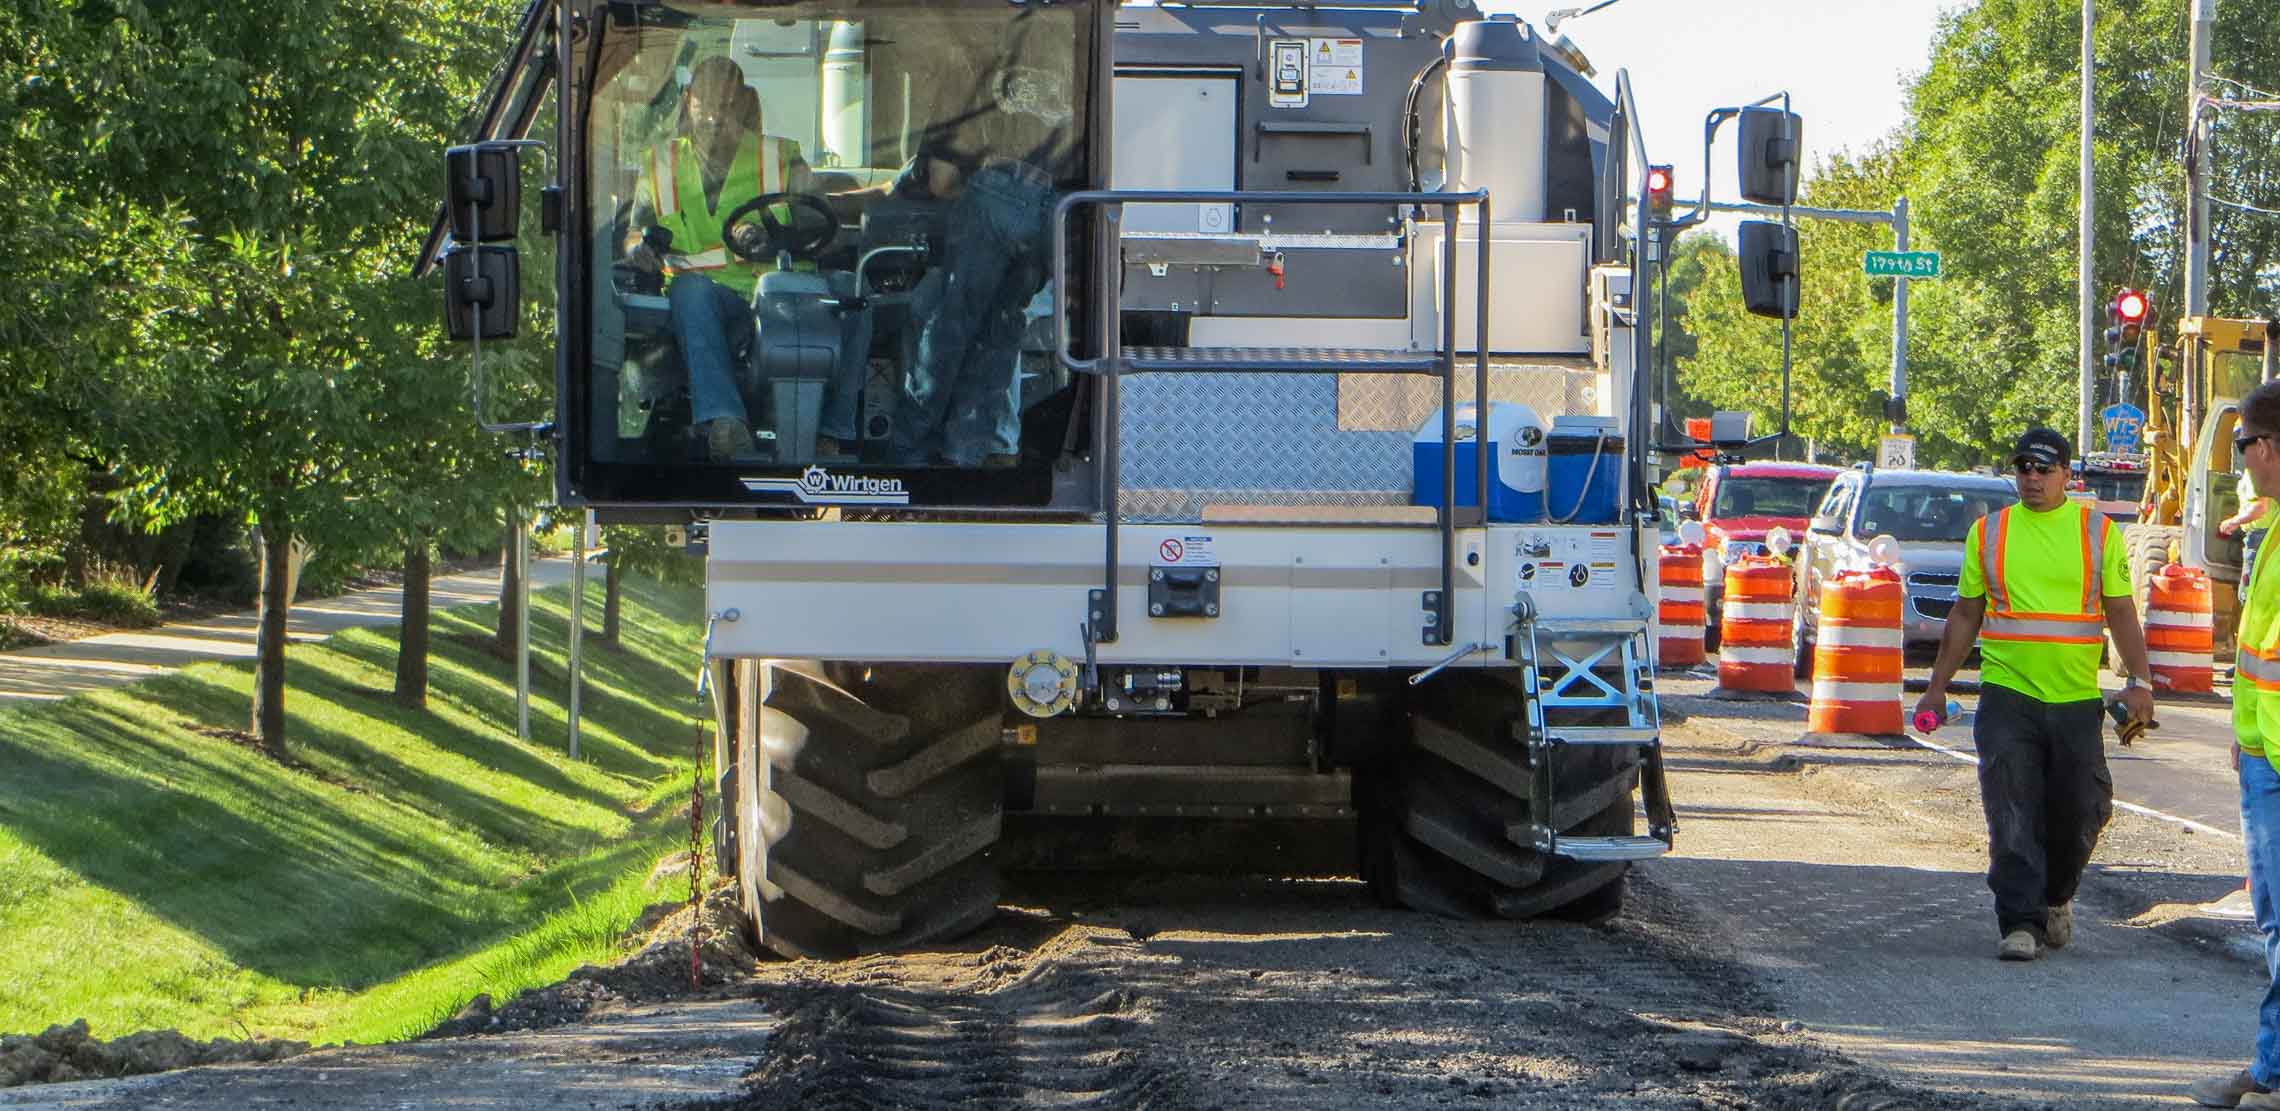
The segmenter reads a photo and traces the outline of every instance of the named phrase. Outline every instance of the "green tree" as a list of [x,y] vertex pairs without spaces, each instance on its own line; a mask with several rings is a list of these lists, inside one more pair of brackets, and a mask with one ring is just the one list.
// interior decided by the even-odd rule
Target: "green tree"
[[201,1],[157,6],[135,0],[65,0],[49,9],[74,46],[30,98],[36,149],[80,148],[57,198],[64,209],[114,208],[145,220],[179,213],[186,230],[173,264],[185,278],[150,321],[151,347],[113,365],[101,383],[108,411],[100,429],[115,468],[131,478],[126,506],[151,525],[210,510],[249,513],[265,544],[253,729],[268,744],[282,742],[287,550],[299,534],[377,551],[395,524],[375,493],[408,444],[387,410],[404,378],[432,374],[433,293],[409,278],[413,249],[432,209],[437,157],[502,39],[509,6],[496,0],[291,0],[254,6]]
[[[1911,283],[1909,345],[1910,424],[1924,465],[1967,466],[1992,462],[2008,439],[2030,423],[2074,431],[2080,351],[2076,306],[2078,54],[2080,6],[2068,0],[1984,0],[1944,14],[1923,71],[1907,84],[1908,118],[1893,136],[1867,150],[1819,157],[1803,192],[1811,203],[1882,210],[1901,194],[1911,198],[1912,246],[1943,253],[1942,278]],[[2177,158],[2184,129],[2187,0],[2158,0],[2141,6],[2100,6],[2096,100],[2097,218],[2094,261],[2099,299],[2124,284],[2151,291],[2162,319],[2173,319],[2181,305],[2183,179]],[[1798,430],[1848,455],[1867,452],[1882,421],[1876,403],[1888,360],[1891,282],[1859,274],[1859,251],[1890,243],[1882,228],[1828,226],[1809,221],[1800,226],[1805,272],[1798,336]],[[1699,349],[1679,366],[1686,389],[1723,406],[1748,406],[1770,418],[1763,391],[1776,356],[1774,324],[1740,313],[1734,275],[1712,272],[1688,315]],[[2219,204],[2213,225],[2212,312],[2251,316],[2272,310],[2267,273],[2280,259],[2280,221]],[[2280,210],[2280,178],[2269,154],[2280,125],[2268,116],[2228,116],[2220,124],[2210,163],[2214,196]],[[2280,23],[2229,10],[2221,15],[2213,51],[2216,71],[2254,87],[2280,88]]]

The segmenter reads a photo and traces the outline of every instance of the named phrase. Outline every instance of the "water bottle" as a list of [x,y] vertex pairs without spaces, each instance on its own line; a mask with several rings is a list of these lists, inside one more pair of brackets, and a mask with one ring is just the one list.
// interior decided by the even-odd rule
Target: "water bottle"
[[1936,714],[1930,711],[1919,712],[1912,723],[1918,732],[1928,734],[1933,732],[1943,724],[1960,723],[1965,713],[1959,701],[1952,699],[1947,703],[1943,713]]

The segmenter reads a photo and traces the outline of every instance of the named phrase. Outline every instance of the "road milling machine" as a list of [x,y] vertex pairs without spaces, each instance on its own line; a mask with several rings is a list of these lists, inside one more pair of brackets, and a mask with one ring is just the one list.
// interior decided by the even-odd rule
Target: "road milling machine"
[[[1672,844],[1651,655],[1657,457],[1702,446],[1661,432],[1649,303],[1672,235],[1668,167],[1650,168],[1627,75],[1603,92],[1574,44],[1460,1],[1123,5],[1102,0],[541,0],[448,164],[447,199],[422,264],[443,270],[451,334],[480,344],[515,330],[523,151],[548,151],[540,211],[556,256],[557,412],[529,430],[552,452],[561,504],[680,529],[705,554],[721,856],[762,944],[787,955],[834,957],[941,941],[991,917],[1008,866],[1156,860],[1188,844],[1270,874],[1328,855],[1385,903],[1453,916],[1614,915],[1628,865]],[[1784,105],[1713,112],[1707,133],[1735,121],[1745,196],[1794,199],[1801,124]],[[1744,237],[1744,281],[1759,312],[1795,315],[1795,240],[1787,221]]]

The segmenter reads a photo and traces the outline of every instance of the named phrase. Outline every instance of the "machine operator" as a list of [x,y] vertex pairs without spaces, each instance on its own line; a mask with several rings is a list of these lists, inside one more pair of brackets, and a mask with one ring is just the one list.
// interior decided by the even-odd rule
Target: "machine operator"
[[[733,59],[718,55],[696,63],[683,93],[676,133],[650,150],[642,166],[632,227],[670,232],[670,242],[662,255],[645,238],[629,248],[626,262],[639,271],[669,275],[670,327],[688,372],[693,422],[704,431],[709,458],[717,463],[748,454],[754,449],[748,414],[737,383],[736,369],[748,355],[756,333],[751,304],[760,275],[775,268],[772,263],[752,261],[729,250],[722,218],[750,200],[772,193],[810,191],[811,174],[795,141],[765,134],[762,102]],[[741,220],[733,231],[745,255],[763,255],[767,236],[756,223]],[[853,435],[851,390],[846,429],[823,428],[824,436]],[[836,454],[837,447],[819,438],[818,454]]]

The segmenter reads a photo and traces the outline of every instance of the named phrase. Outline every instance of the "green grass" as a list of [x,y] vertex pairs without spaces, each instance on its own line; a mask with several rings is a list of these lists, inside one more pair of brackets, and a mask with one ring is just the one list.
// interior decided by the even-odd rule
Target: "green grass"
[[[588,630],[580,762],[565,758],[567,590],[533,593],[531,744],[515,741],[512,665],[475,647],[496,625],[492,606],[437,612],[428,709],[408,712],[390,700],[397,633],[390,627],[354,631],[289,651],[287,765],[214,731],[244,729],[251,709],[250,665],[201,664],[135,685],[0,714],[0,1032],[32,1031],[85,1016],[101,1038],[169,1026],[196,1038],[257,1034],[323,1042],[412,1035],[480,990],[501,1001],[587,961],[609,958],[618,932],[649,898],[640,885],[654,859],[686,841],[686,825],[671,818],[697,755],[691,671],[701,643],[699,592],[633,580],[626,591],[622,646],[608,649]],[[588,596],[590,620],[599,609],[599,583]]]
[[34,586],[27,592],[26,607],[30,613],[41,616],[87,620],[132,627],[148,627],[160,623],[160,613],[152,596],[130,583],[92,582],[79,589],[58,586]]

